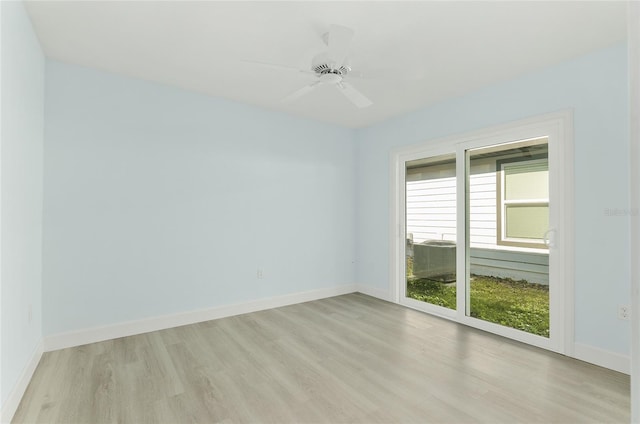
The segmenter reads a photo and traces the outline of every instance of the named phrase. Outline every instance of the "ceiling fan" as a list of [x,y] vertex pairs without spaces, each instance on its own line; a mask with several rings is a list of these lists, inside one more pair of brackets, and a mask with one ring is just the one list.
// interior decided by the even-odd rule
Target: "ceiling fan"
[[[320,53],[313,58],[310,70],[304,70],[286,66],[255,62],[251,63],[282,69],[292,70],[316,76],[317,80],[310,84],[294,91],[281,100],[286,103],[292,102],[311,92],[320,85],[329,85],[333,86],[358,108],[365,108],[372,105],[372,101],[345,80],[352,70],[348,63],[348,57],[350,44],[355,32],[352,29],[338,25],[331,25],[328,33],[324,34],[323,39],[328,48],[325,52]],[[350,76],[359,77],[363,75],[354,73]]]

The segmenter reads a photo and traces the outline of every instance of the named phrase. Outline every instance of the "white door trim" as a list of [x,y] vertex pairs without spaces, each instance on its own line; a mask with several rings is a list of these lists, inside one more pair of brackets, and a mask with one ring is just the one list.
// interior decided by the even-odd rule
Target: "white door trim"
[[[394,149],[391,153],[390,261],[391,299],[398,303],[474,327],[571,356],[574,351],[574,237],[573,218],[574,214],[573,129],[572,111],[567,110],[526,119],[477,131],[429,141],[420,144]],[[550,149],[558,149],[551,154],[549,167],[553,180],[559,182],[551,187],[551,199],[563,199],[555,207],[559,209],[556,215],[561,222],[551,222],[551,226],[557,229],[556,242],[558,252],[556,262],[552,264],[557,281],[564,281],[562,286],[556,285],[556,292],[552,293],[550,309],[553,335],[549,339],[468,317],[463,309],[464,299],[459,297],[457,311],[408,299],[404,297],[405,285],[405,163],[410,160],[453,153],[457,155],[458,179],[465,177],[459,171],[465,167],[464,152],[468,149],[491,144],[498,144],[538,136],[550,136]],[[464,249],[458,249],[457,268],[458,275],[464,275],[466,263]],[[458,246],[464,246],[465,237],[463,220],[458,220]],[[464,213],[464,190],[458,190],[458,214]]]

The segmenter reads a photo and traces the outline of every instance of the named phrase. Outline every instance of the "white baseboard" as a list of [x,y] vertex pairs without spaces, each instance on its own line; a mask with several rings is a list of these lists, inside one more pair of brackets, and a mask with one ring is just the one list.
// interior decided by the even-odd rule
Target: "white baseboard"
[[617,353],[594,347],[578,343],[575,343],[573,357],[577,359],[597,365],[606,368],[626,374],[630,374],[630,356]]
[[211,308],[137,320],[57,334],[45,337],[44,342],[44,351],[50,351],[92,343],[165,329],[216,319],[253,312],[331,297],[356,292],[356,285],[350,284],[273,297],[255,300],[237,304],[221,306]]
[[31,379],[42,356],[43,352],[43,342],[41,340],[36,347],[18,380],[6,399],[0,410],[0,424],[10,423],[17,409]]
[[356,284],[356,290],[361,293],[387,301],[393,301],[390,294],[388,290],[378,289],[380,288],[374,288],[367,285],[361,284]]

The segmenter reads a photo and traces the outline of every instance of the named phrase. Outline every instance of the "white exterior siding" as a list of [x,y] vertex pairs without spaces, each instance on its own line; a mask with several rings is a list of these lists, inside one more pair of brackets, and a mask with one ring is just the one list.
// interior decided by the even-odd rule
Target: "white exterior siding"
[[470,230],[470,247],[487,248],[497,248],[497,220],[497,196],[496,171],[479,174],[472,174],[470,177],[469,192],[469,202],[470,218],[469,222]]
[[445,177],[442,178],[412,181],[407,181],[406,193],[407,203],[407,223],[407,233],[412,234],[414,243],[420,243],[426,240],[441,240],[456,241],[456,177]]
[[[446,177],[434,179],[411,181],[407,181],[406,193],[407,203],[407,233],[412,234],[414,243],[420,243],[427,240],[439,240],[456,241],[456,177]],[[470,235],[471,247],[496,248],[496,172],[471,175],[470,186]]]

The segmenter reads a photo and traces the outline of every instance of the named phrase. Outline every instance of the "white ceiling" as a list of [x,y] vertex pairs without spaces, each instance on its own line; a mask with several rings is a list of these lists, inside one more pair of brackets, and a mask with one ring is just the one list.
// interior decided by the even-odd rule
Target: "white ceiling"
[[[283,2],[93,1],[28,1],[27,8],[46,55],[52,59],[173,85],[192,90],[353,128],[365,126],[507,79],[622,41],[626,38],[626,2],[618,1],[440,2]],[[345,25],[355,31],[350,62],[354,71],[395,70],[425,75],[422,79],[395,78],[387,80],[346,79],[371,99],[375,105],[365,109],[356,109],[333,86],[323,86],[290,105],[279,101],[289,93],[313,81],[314,76],[255,65],[245,61],[267,62],[308,69],[313,56],[327,49],[321,37],[331,24]]]

